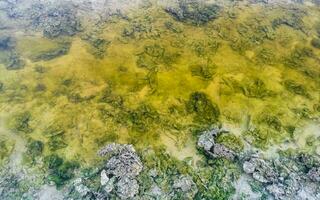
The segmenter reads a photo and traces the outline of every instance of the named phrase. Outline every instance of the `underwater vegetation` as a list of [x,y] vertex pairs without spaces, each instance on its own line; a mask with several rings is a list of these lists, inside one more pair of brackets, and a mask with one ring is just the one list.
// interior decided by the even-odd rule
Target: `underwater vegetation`
[[180,0],[178,1],[178,5],[179,6],[171,8],[173,7],[166,8],[166,12],[167,12],[171,15],[177,20],[184,22],[188,22],[193,24],[196,25],[201,25],[207,23],[211,20],[215,19],[219,16],[220,6],[213,4],[208,4],[203,2],[195,1],[184,0]]
[[220,113],[218,106],[212,102],[208,98],[206,94],[201,92],[195,92],[190,95],[188,102],[186,103],[187,111],[190,113],[195,113],[195,115],[194,120],[200,123],[211,124],[213,124],[218,121],[218,120]]
[[8,200],[21,199],[169,199],[280,199],[320,199],[320,125],[320,88],[320,9],[318,1],[308,0],[302,1],[218,0],[122,1],[76,0],[66,1],[2,0],[0,4],[0,199]]

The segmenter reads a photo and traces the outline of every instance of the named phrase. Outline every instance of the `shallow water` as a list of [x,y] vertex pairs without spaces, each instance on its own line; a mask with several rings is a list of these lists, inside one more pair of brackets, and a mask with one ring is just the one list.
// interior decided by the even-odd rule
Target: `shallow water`
[[[227,146],[240,154],[257,150],[267,158],[277,156],[279,150],[307,153],[319,157],[319,119],[320,105],[319,101],[320,47],[320,10],[318,1],[299,3],[288,2],[230,1],[193,1],[188,8],[180,7],[173,1],[100,1],[46,2],[30,0],[22,1],[0,1],[0,130],[2,149],[0,162],[3,168],[14,163],[20,167],[37,168],[45,178],[36,181],[43,183],[59,184],[45,175],[52,174],[52,170],[45,167],[44,158],[53,154],[58,155],[65,160],[77,161],[79,165],[78,171],[90,167],[100,166],[101,158],[97,156],[97,151],[109,143],[133,144],[145,163],[145,170],[163,167],[154,163],[167,162],[170,168],[179,168],[177,174],[192,175],[197,185],[199,194],[191,198],[208,199],[231,199],[236,191],[233,187],[243,171],[236,161],[223,165],[216,163],[197,148],[197,140],[203,131],[219,126],[230,129],[231,139],[219,139]],[[31,195],[31,185],[22,190],[9,186],[18,190],[15,196],[2,196],[9,199],[19,199],[22,194]],[[67,188],[77,176],[76,172],[58,187]],[[158,161],[150,162],[145,154],[149,151],[160,152],[155,156]],[[181,17],[174,9],[186,9]],[[162,189],[173,187],[167,184],[162,183]],[[187,165],[188,170],[180,169],[179,165]],[[207,194],[202,188],[209,188],[211,193]],[[217,8],[206,8],[213,3]],[[141,190],[137,197],[144,198]],[[242,195],[237,194],[233,197],[237,199]],[[170,196],[169,199],[184,198]],[[39,188],[37,195],[44,191]],[[257,195],[248,194],[247,198]]]

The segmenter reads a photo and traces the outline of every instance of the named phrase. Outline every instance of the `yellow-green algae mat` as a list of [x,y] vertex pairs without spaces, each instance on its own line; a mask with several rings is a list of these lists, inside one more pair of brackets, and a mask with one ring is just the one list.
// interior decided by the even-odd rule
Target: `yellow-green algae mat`
[[[30,24],[30,18],[9,15],[5,8],[0,10],[0,21],[4,23],[0,28],[0,160],[2,166],[25,166],[36,168],[45,174],[48,169],[42,166],[44,158],[54,154],[68,161],[77,161],[81,168],[93,167],[102,161],[96,151],[110,143],[132,144],[142,157],[150,151],[156,152],[157,159],[143,158],[146,168],[165,165],[179,166],[179,173],[192,175],[201,192],[207,190],[213,194],[198,195],[199,199],[228,199],[236,192],[232,185],[224,191],[218,185],[225,179],[213,178],[215,173],[236,174],[231,183],[236,182],[242,172],[236,162],[224,160],[217,164],[196,148],[198,137],[204,131],[219,127],[229,130],[230,134],[218,138],[219,142],[238,153],[257,150],[270,159],[278,155],[278,151],[291,152],[303,152],[316,156],[320,155],[320,127],[319,123],[320,103],[320,13],[319,2],[278,3],[259,1],[217,1],[213,11],[205,6],[211,2],[189,1],[179,1],[182,14],[164,4],[147,1],[131,9],[119,10],[103,17],[99,20],[83,12],[77,15],[80,24],[74,33],[58,31],[58,35],[45,34],[46,27]],[[18,1],[14,8],[23,10],[22,2]],[[207,188],[209,180],[218,186]],[[10,63],[13,56],[17,61]]]

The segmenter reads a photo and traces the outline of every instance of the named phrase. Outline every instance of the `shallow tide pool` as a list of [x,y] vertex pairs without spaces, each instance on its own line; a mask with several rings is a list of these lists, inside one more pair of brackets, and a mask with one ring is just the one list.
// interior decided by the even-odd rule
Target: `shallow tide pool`
[[316,0],[309,1],[209,0],[128,1],[100,0],[44,1],[39,0],[0,0],[0,199],[38,199],[42,200],[85,199],[256,199],[320,199],[320,2]]

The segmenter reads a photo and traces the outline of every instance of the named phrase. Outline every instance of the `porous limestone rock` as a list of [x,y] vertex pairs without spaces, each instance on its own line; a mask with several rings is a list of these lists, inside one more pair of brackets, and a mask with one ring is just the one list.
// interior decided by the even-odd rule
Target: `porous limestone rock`
[[103,171],[101,173],[101,185],[107,186],[106,192],[110,192],[114,189],[110,183],[111,180],[116,189],[116,193],[119,198],[124,199],[132,198],[139,193],[139,186],[136,178],[140,173],[142,171],[143,167],[142,163],[140,159],[132,145],[118,144],[112,143],[102,149],[97,153],[101,156],[107,155],[111,156],[107,161]]

